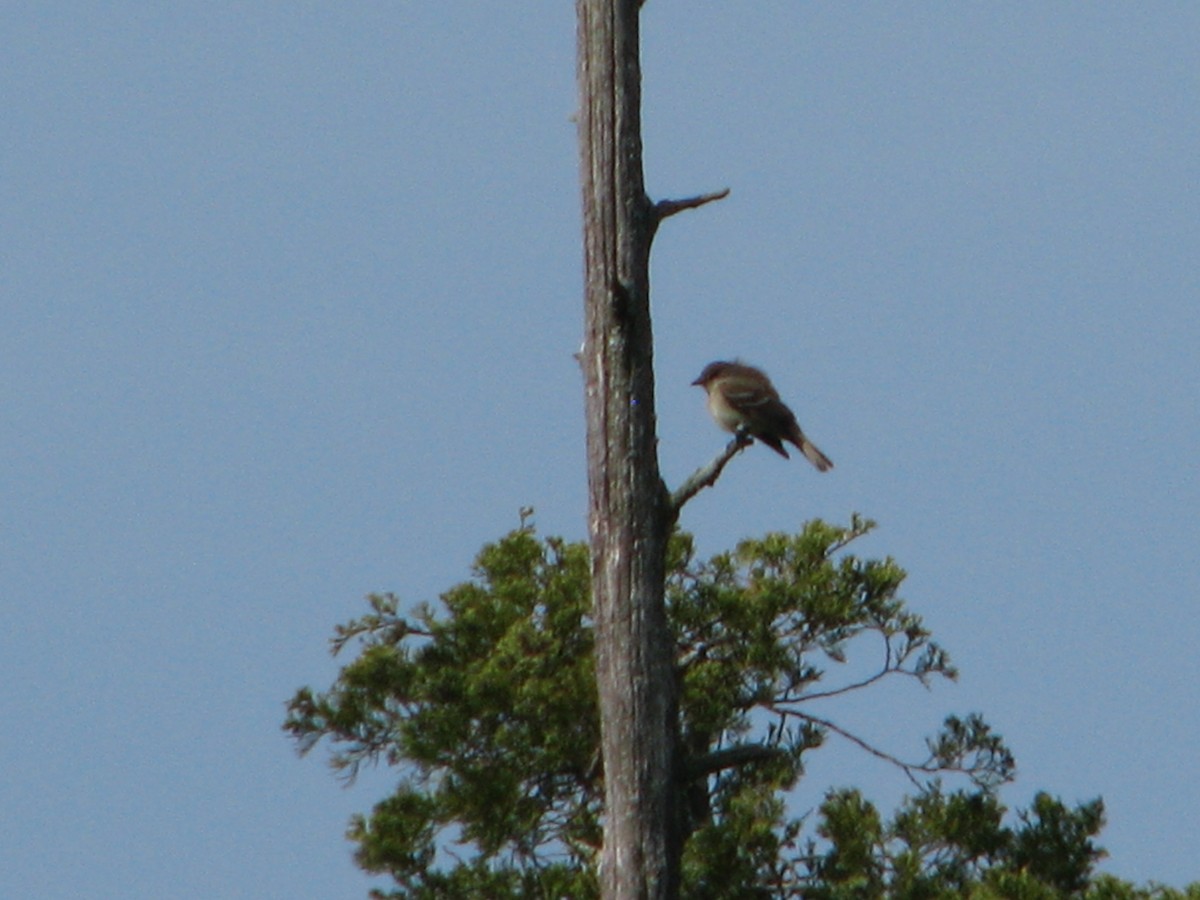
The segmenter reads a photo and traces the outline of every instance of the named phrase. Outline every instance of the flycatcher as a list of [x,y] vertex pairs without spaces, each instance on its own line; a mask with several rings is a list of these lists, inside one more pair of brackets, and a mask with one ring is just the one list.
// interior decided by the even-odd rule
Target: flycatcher
[[726,431],[758,439],[784,457],[790,458],[783,445],[784,440],[793,443],[820,472],[832,469],[833,464],[803,433],[792,410],[782,401],[767,375],[757,368],[736,362],[717,361],[709,364],[692,384],[704,387],[707,393],[708,410],[717,424]]

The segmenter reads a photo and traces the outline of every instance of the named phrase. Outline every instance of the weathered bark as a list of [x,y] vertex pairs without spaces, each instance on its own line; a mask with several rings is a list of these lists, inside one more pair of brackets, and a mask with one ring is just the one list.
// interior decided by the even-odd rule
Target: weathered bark
[[678,895],[680,836],[676,780],[678,724],[672,646],[664,606],[665,550],[674,511],[658,469],[648,274],[649,249],[659,214],[645,194],[641,159],[638,0],[577,0],[579,111],[585,262],[585,342],[580,358],[585,374],[589,511],[596,647],[605,783],[605,819],[600,879],[605,900],[668,900]]

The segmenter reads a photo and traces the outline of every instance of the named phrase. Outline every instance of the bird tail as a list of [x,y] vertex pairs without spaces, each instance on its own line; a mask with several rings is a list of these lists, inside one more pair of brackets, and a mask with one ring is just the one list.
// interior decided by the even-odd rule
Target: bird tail
[[806,458],[822,473],[833,468],[833,462],[818,448],[797,428],[795,433],[790,439],[801,451]]

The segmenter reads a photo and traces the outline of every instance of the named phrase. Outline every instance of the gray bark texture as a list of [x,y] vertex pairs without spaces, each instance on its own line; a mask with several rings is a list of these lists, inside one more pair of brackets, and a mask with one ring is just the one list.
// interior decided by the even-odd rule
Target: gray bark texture
[[648,275],[649,250],[659,215],[644,191],[640,121],[640,74],[637,0],[577,0],[579,108],[585,268],[585,343],[580,357],[585,379],[590,542],[605,795],[604,833],[600,877],[604,900],[672,900],[679,895],[680,826],[677,802],[677,702],[673,668],[673,650],[664,607],[665,549],[675,511],[658,470]]

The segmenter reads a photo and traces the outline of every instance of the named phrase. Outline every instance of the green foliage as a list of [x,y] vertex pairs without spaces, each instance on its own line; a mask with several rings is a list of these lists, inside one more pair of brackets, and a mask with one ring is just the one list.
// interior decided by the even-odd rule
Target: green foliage
[[[371,595],[372,613],[337,629],[333,644],[335,653],[357,639],[359,656],[343,668],[334,687],[324,695],[301,689],[291,701],[286,726],[304,753],[323,737],[334,742],[333,766],[351,778],[365,761],[401,766],[405,779],[395,795],[378,804],[369,818],[356,817],[348,834],[359,846],[357,861],[368,872],[390,874],[408,897],[535,897],[553,885],[573,885],[565,896],[585,896],[592,860],[600,839],[597,747],[599,742],[588,612],[590,564],[585,546],[538,540],[524,528],[483,549],[475,564],[475,579],[442,595],[443,616],[423,606],[412,621],[400,616],[394,595]],[[445,871],[436,848],[456,844],[474,847],[478,858]]]
[[913,797],[908,797],[886,824],[874,806],[853,789],[830,793],[820,811],[822,823],[817,832],[827,841],[823,853],[814,840],[809,847],[812,870],[817,874],[814,887],[803,894],[807,898],[877,897],[932,898],[1051,898],[1080,896],[1102,851],[1091,842],[1103,825],[1103,808],[1099,799],[1072,810],[1045,793],[1037,794],[1033,813],[1018,812],[1016,826],[1004,825],[1005,809],[993,792],[986,790],[945,791],[936,779]]
[[1181,890],[1171,888],[1153,883],[1140,887],[1108,875],[1102,875],[1094,880],[1084,895],[1087,900],[1200,900],[1200,882],[1194,883]]
[[[1071,809],[1043,794],[1009,826],[995,791],[1014,776],[1013,756],[979,716],[949,717],[921,759],[904,760],[867,742],[813,709],[824,702],[895,677],[924,683],[956,676],[947,654],[897,595],[905,574],[892,560],[861,560],[845,549],[873,526],[857,516],[845,529],[815,521],[797,535],[771,534],[700,562],[688,534],[674,536],[668,558],[668,609],[677,644],[683,765],[679,789],[687,811],[683,896],[703,900],[752,898],[1013,897],[1176,898],[1171,893],[1139,893],[1121,881],[1091,878],[1104,811],[1099,800]],[[361,868],[393,879],[397,898],[586,898],[598,896],[595,868],[601,837],[603,781],[590,625],[589,555],[585,545],[538,538],[525,526],[480,551],[471,580],[442,594],[440,610],[425,605],[404,616],[394,595],[372,595],[368,614],[335,630],[333,652],[357,649],[328,692],[298,691],[289,704],[285,727],[303,753],[327,738],[335,770],[352,779],[363,762],[395,766],[402,779],[395,792],[349,826]],[[832,735],[894,764],[912,781],[916,792],[888,820],[855,790],[830,791],[812,822],[790,818],[783,797],[803,775],[805,757]],[[828,680],[862,642],[874,642],[878,668],[832,685]],[[961,777],[963,789],[944,791],[940,777]]]

